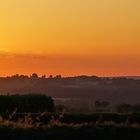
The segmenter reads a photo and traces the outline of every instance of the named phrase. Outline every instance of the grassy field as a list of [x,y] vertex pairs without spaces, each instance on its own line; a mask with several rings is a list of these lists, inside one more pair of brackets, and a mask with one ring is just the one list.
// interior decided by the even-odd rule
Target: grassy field
[[68,115],[60,114],[61,115],[54,114],[50,114],[43,112],[45,113],[37,114],[11,114],[10,117],[7,115],[1,115],[0,124],[0,139],[5,140],[19,140],[17,139],[26,140],[30,139],[39,140],[46,140],[44,139],[50,140],[54,140],[58,139],[65,140],[72,140],[70,139],[79,140],[94,140],[92,139],[99,140],[125,140],[123,139],[130,140],[136,140],[140,139],[140,114],[105,114],[101,113],[89,115],[74,115],[66,114]]

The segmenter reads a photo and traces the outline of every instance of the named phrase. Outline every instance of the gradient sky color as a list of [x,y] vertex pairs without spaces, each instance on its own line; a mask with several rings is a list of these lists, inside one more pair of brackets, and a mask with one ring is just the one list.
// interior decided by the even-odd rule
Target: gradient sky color
[[0,2],[0,66],[1,64],[0,75],[9,75],[17,73],[22,74],[30,74],[34,72],[41,74],[52,74],[73,75],[79,75],[83,74],[104,76],[119,75],[140,75],[140,0],[5,0]]

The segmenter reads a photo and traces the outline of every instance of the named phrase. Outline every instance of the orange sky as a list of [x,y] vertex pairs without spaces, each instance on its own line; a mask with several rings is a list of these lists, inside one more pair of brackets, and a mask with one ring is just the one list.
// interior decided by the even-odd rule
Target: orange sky
[[49,1],[43,0],[5,0],[0,2],[0,76],[11,75],[16,73],[23,74],[30,74],[34,72],[41,74],[51,74],[74,75],[84,74],[105,76],[118,75],[140,75],[140,0],[69,0],[53,0]]

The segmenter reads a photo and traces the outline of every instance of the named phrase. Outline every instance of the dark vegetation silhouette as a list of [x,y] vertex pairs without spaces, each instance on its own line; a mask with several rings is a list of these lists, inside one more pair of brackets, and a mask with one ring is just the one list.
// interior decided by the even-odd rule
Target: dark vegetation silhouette
[[54,112],[55,107],[54,106],[54,102],[52,98],[48,96],[41,94],[29,94],[25,95],[0,95],[0,113],[12,113],[16,108],[16,112],[19,113],[30,113],[47,112]]
[[104,140],[125,139],[136,140],[140,139],[140,112],[134,112],[135,108],[139,109],[139,106],[127,104],[121,104],[117,106],[115,112],[107,111],[111,106],[110,102],[104,101],[94,101],[95,108],[95,112],[91,114],[80,114],[66,113],[65,110],[66,109],[64,105],[56,105],[51,97],[41,94],[37,94],[17,95],[1,95],[0,98],[0,139],[5,140],[33,139],[40,140],[46,140],[44,139],[53,140],[59,139],[66,140],[64,139],[72,140],[70,139],[81,140],[86,140],[84,139],[93,140],[91,139]]

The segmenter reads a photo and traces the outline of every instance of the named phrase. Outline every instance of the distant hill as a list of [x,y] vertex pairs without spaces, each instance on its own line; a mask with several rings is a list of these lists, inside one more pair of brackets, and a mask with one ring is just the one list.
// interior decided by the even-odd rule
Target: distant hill
[[41,77],[38,77],[38,76],[34,74],[34,75],[30,77],[26,76],[20,76],[18,75],[10,77],[0,78],[0,93],[3,94],[20,94],[37,93],[35,92],[42,93],[46,93],[46,94],[55,98],[80,98],[86,100],[106,100],[115,103],[122,102],[135,104],[133,103],[140,103],[140,80],[139,76],[119,77],[107,77],[87,76],[67,77],[64,78],[59,75],[60,76],[46,78],[45,76]]
[[140,76],[127,76],[127,78],[136,79],[140,79]]

